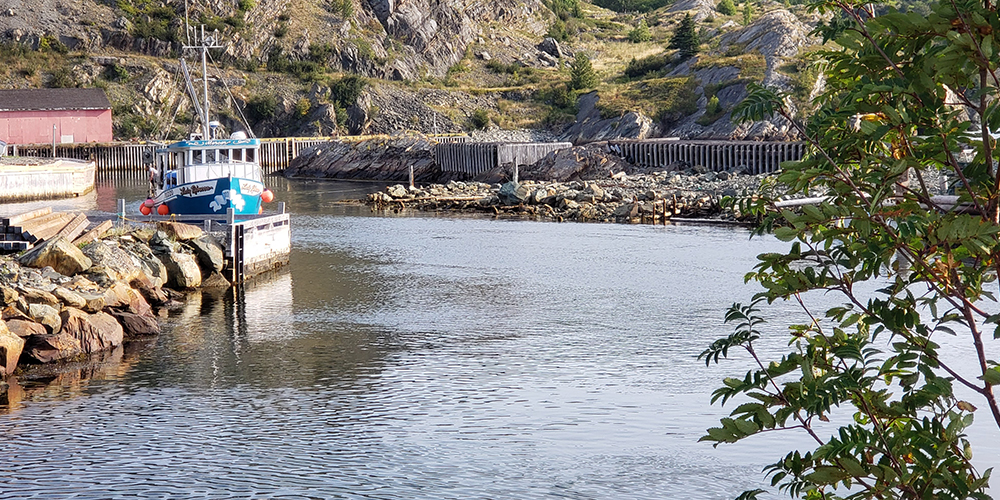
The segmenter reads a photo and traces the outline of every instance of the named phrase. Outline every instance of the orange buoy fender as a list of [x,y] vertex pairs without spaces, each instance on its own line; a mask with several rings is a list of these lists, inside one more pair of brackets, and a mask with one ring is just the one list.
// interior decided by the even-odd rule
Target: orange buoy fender
[[266,189],[262,192],[261,196],[261,200],[266,203],[269,203],[273,201],[274,197],[274,195],[272,191],[268,189]]
[[157,213],[160,215],[165,215],[163,216],[170,214],[169,209],[166,204],[162,204],[157,207]]
[[145,204],[142,204],[139,209],[140,213],[143,215],[149,215],[152,211],[150,207]]

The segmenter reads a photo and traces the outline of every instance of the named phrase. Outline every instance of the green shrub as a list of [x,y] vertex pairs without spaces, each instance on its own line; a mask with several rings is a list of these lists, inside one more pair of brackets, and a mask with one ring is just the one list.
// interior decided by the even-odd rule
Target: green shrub
[[106,80],[121,83],[127,82],[132,77],[125,67],[116,63],[108,67],[107,66],[103,72],[103,76]]
[[248,12],[253,9],[256,5],[256,0],[238,0],[238,10],[241,12]]
[[76,87],[76,83],[68,67],[61,67],[52,72],[51,78],[46,87],[55,88],[65,88]]
[[638,26],[628,33],[628,39],[633,43],[637,43],[650,41],[652,37],[647,23],[645,19],[641,19]]
[[367,85],[367,81],[364,77],[356,75],[348,75],[335,82],[331,87],[331,100],[339,104],[342,108],[346,108],[355,104]]
[[488,112],[484,109],[478,109],[471,114],[469,121],[472,128],[477,129],[485,129],[490,123],[490,117]]
[[569,32],[567,29],[566,23],[560,19],[556,19],[547,31],[547,36],[548,36],[558,41],[565,41],[569,39]]
[[640,78],[662,70],[668,64],[668,58],[666,54],[659,54],[639,59],[631,59],[624,72],[625,76],[632,78]]
[[274,37],[281,38],[285,36],[288,32],[288,28],[287,24],[280,23],[273,33]]
[[277,115],[278,104],[277,99],[274,95],[268,94],[266,95],[256,95],[250,98],[247,104],[245,111],[248,118],[254,122],[258,122],[272,118]]
[[579,0],[547,0],[543,3],[560,19],[565,21],[572,17],[582,17],[582,11]]
[[639,12],[643,13],[651,11],[670,4],[674,0],[594,0],[594,4],[607,9],[622,13],[627,12]]
[[736,14],[737,10],[736,6],[732,0],[722,0],[716,5],[716,10],[720,13],[724,15],[731,16]]
[[295,112],[296,116],[302,118],[308,115],[311,108],[311,103],[309,99],[303,97],[298,100],[295,105]]

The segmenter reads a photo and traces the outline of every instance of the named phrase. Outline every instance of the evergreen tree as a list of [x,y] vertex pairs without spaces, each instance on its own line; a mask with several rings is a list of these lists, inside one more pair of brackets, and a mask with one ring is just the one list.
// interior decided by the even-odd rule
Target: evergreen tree
[[753,7],[749,0],[744,3],[743,16],[743,24],[748,25],[752,22],[754,13]]
[[637,27],[632,30],[628,33],[628,39],[634,43],[646,42],[651,40],[651,33],[645,19],[641,19]]
[[571,74],[570,89],[576,90],[583,89],[592,88],[596,86],[598,81],[596,73],[594,71],[588,56],[581,53],[577,53],[571,66]]
[[737,9],[733,1],[734,0],[722,0],[717,4],[716,10],[720,13],[724,15],[731,16],[737,14]]
[[676,31],[670,43],[669,48],[677,49],[682,58],[686,59],[696,54],[699,50],[700,41],[696,29],[694,19],[687,13]]

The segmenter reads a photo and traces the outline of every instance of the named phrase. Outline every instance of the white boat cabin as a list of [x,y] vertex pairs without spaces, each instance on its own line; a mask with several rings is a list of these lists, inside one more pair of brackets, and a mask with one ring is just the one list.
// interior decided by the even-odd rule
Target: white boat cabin
[[176,142],[157,152],[156,167],[160,188],[165,190],[184,184],[228,177],[247,179],[263,183],[263,174],[259,165],[259,139],[216,139],[214,140],[192,140]]

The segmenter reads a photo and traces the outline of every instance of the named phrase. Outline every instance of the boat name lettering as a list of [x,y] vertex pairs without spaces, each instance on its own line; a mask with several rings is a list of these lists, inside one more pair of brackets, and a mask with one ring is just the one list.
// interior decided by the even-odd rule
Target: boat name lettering
[[184,186],[180,188],[180,194],[187,196],[196,196],[202,192],[214,190],[213,186],[207,185],[194,185],[190,186]]

